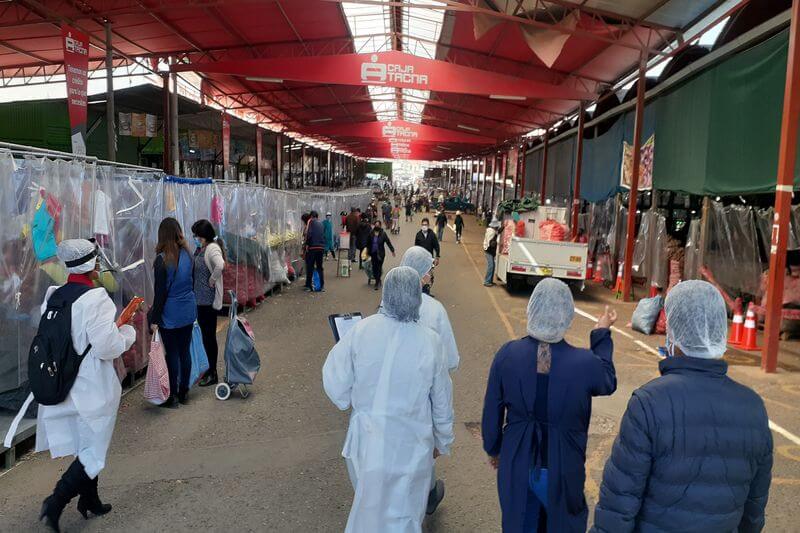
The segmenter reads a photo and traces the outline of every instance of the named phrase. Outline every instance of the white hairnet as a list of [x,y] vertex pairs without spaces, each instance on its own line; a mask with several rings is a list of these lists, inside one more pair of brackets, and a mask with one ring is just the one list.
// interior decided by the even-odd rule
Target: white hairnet
[[527,333],[537,340],[549,343],[556,343],[562,340],[574,317],[574,304],[572,294],[568,286],[561,281],[551,278],[545,278],[537,284],[530,298],[527,309]]
[[714,359],[722,357],[726,349],[727,335],[727,316],[725,304],[718,290],[707,281],[691,280],[679,283],[669,293],[665,302],[665,310],[667,321],[667,342],[678,347],[684,355],[692,357]]
[[405,266],[401,266],[393,269],[387,274],[384,281],[381,307],[384,314],[402,322],[418,321],[421,302],[421,288],[420,277],[415,269]]
[[433,266],[433,257],[429,251],[420,246],[413,246],[406,251],[403,256],[401,262],[401,266],[411,267],[422,277],[429,273]]
[[57,257],[66,264],[68,274],[82,274],[90,272],[94,269],[97,261],[95,244],[85,239],[68,239],[60,242],[57,249]]

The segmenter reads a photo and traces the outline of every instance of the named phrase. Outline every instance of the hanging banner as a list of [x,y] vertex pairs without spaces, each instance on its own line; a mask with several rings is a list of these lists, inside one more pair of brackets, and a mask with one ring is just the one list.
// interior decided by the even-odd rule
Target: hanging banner
[[132,136],[132,118],[131,113],[124,113],[120,112],[118,115],[118,130],[120,136]]
[[157,123],[157,115],[146,114],[146,137],[156,137],[158,132]]
[[[648,139],[642,146],[640,152],[640,174],[638,190],[643,191],[652,190],[653,178],[654,144],[654,135],[651,135]],[[623,141],[623,153],[621,173],[621,186],[628,189],[631,188],[633,172],[633,146],[625,141]]]
[[226,113],[222,113],[222,134],[223,156],[223,166],[224,168],[223,179],[229,179],[230,150],[230,121],[229,117]]
[[137,137],[147,137],[146,114],[140,113],[131,113],[131,135]]
[[88,62],[89,36],[69,26],[63,24],[62,29],[63,52],[66,77],[68,110],[70,121],[72,152],[78,155],[86,155],[87,98],[88,76]]
[[257,127],[256,134],[256,157],[257,175],[258,183],[261,183],[263,158],[262,154],[263,142],[263,133],[261,128]]

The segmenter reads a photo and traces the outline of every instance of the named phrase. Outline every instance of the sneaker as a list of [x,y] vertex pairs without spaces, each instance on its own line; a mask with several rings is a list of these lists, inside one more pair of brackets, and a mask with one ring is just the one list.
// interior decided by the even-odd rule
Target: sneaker
[[312,292],[312,289],[309,287],[304,287],[303,291],[306,292]]
[[198,384],[201,387],[205,387],[214,385],[218,384],[218,376],[214,373],[207,373],[203,377]]
[[445,494],[445,485],[443,480],[437,480],[433,489],[429,493],[426,511],[426,515],[432,515],[436,510],[443,499]]
[[484,283],[484,287],[491,287],[495,286],[495,283],[491,282],[493,283]]

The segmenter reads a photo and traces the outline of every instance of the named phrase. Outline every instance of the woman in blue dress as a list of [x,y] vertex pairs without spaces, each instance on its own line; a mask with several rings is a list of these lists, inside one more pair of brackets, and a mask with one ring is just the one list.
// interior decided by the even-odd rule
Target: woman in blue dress
[[502,524],[504,533],[557,532],[585,532],[588,510],[584,495],[586,445],[593,396],[611,395],[616,390],[616,376],[612,359],[613,347],[610,328],[616,319],[616,312],[607,307],[590,336],[590,349],[572,347],[563,337],[574,317],[574,305],[571,292],[563,282],[551,278],[541,281],[535,288],[528,304],[527,337],[505,344],[496,355],[491,367],[485,399],[482,424],[483,444],[492,464],[498,471],[498,490],[502,513]]

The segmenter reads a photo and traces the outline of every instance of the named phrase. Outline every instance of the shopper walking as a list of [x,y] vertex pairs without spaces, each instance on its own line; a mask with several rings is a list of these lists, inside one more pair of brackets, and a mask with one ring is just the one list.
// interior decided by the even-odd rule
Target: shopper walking
[[436,333],[418,322],[421,303],[420,277],[410,267],[397,267],[387,274],[380,312],[357,323],[329,353],[323,368],[323,383],[326,394],[340,410],[352,409],[349,428],[342,453],[346,460],[349,474],[355,493],[346,528],[346,533],[367,532],[401,533],[421,532],[434,458],[440,454],[447,455],[454,438],[453,430],[452,386]]
[[413,222],[413,218],[414,204],[410,196],[406,198],[405,207],[405,222]]
[[305,250],[306,274],[305,291],[310,293],[313,289],[312,282],[315,270],[319,276],[320,286],[320,291],[324,292],[325,288],[324,273],[324,253],[326,245],[323,226],[316,211],[311,211],[306,231]]
[[380,221],[376,221],[371,235],[369,238],[368,248],[372,266],[373,276],[375,280],[374,290],[379,290],[381,286],[381,279],[386,252],[385,248],[388,246],[393,256],[395,256],[395,250],[391,241],[382,226]]
[[355,207],[352,207],[349,215],[347,215],[345,222],[345,227],[350,235],[350,240],[349,259],[352,263],[355,259],[356,253],[358,249],[356,237],[361,220],[361,218]]
[[485,398],[482,423],[483,445],[493,467],[498,470],[497,480],[504,533],[585,531],[589,510],[584,497],[586,441],[591,414],[592,397],[612,394],[616,388],[616,375],[612,360],[613,346],[610,330],[616,319],[616,313],[607,307],[590,336],[590,349],[575,348],[563,339],[574,317],[574,305],[569,286],[558,280],[549,277],[537,285],[529,301],[527,311],[527,336],[502,347],[492,363]]
[[494,286],[495,263],[499,236],[500,222],[495,220],[491,222],[485,233],[483,244],[483,248],[486,261],[486,273],[483,286],[488,287]]
[[722,358],[726,349],[727,317],[724,301],[716,288],[705,281],[684,281],[671,290],[665,301],[668,356],[659,363],[660,377],[634,391],[622,420],[619,433],[604,471],[599,500],[595,510],[594,532],[719,531],[757,532],[763,530],[773,459],[773,444],[764,403],[756,393],[727,376],[727,364]]
[[170,389],[170,397],[161,406],[174,408],[187,402],[191,369],[191,357],[190,352],[193,324],[197,317],[197,305],[193,287],[193,274],[194,262],[180,225],[176,219],[169,217],[162,220],[158,229],[157,256],[153,264],[154,290],[154,300],[148,316],[148,321],[153,332],[159,331],[163,344],[169,373]]
[[336,260],[334,241],[334,233],[332,221],[332,215],[329,211],[326,215],[326,219],[322,223],[325,242],[324,259],[326,259],[329,252],[335,261]]
[[[423,291],[420,309],[419,323],[428,327],[439,335],[441,343],[441,356],[445,361],[449,372],[454,372],[458,367],[460,358],[452,327],[447,313],[443,305]],[[407,266],[412,268],[419,274],[422,288],[430,284],[434,260],[431,254],[423,248],[418,246],[413,246],[405,252],[401,261],[401,266]],[[434,467],[431,474],[431,484],[426,513],[433,514],[444,497],[445,491],[445,485],[443,480],[437,480]]]
[[[116,308],[104,288],[94,288],[98,275],[97,251],[94,243],[83,239],[68,239],[58,244],[57,257],[65,264],[68,275],[67,283],[61,287],[53,286],[48,289],[40,311],[43,316],[38,335],[51,341],[40,346],[53,347],[56,342],[69,342],[74,357],[83,356],[74,381],[62,401],[53,405],[38,405],[35,452],[49,450],[53,458],[75,456],[73,461],[56,484],[52,494],[44,500],[39,517],[53,531],[59,532],[59,520],[64,509],[74,497],[79,496],[78,511],[86,518],[91,514],[98,516],[110,513],[112,506],[101,501],[98,492],[99,473],[104,469],[107,452],[111,442],[121,395],[121,386],[112,362],[133,345],[137,334],[131,325],[117,326],[115,322]],[[10,426],[4,445],[10,448],[20,420],[34,398],[31,394]],[[52,320],[43,318],[51,305],[69,309],[70,320],[57,323],[57,310]],[[57,353],[47,354],[55,358]],[[30,376],[31,382],[37,378]]]
[[461,211],[456,211],[454,222],[455,229],[456,235],[456,242],[461,244],[461,239],[463,231],[464,225],[464,220]]
[[417,233],[415,239],[415,246],[420,246],[424,248],[436,258],[440,258],[440,248],[439,241],[434,233],[430,229],[429,220],[427,217],[422,219],[421,228]]
[[223,283],[222,278],[225,265],[225,252],[223,243],[217,236],[214,228],[210,221],[202,219],[194,223],[191,228],[197,248],[194,257],[193,287],[197,304],[197,319],[202,335],[204,348],[208,358],[209,368],[198,384],[202,387],[218,384],[217,364],[218,360],[217,323],[218,311],[222,309],[223,297]]
[[435,221],[437,229],[437,238],[440,243],[443,242],[444,232],[447,225],[448,219],[447,215],[443,209],[438,211]]
[[361,218],[356,235],[356,242],[359,258],[359,268],[363,268],[363,260],[365,259],[363,251],[366,250],[369,244],[370,236],[373,227],[369,222],[368,216],[365,213]]

